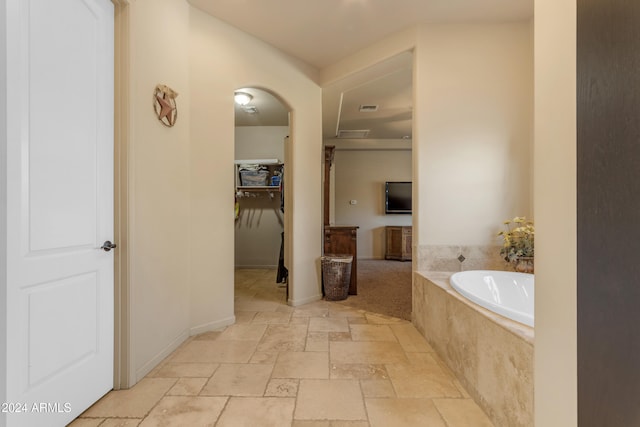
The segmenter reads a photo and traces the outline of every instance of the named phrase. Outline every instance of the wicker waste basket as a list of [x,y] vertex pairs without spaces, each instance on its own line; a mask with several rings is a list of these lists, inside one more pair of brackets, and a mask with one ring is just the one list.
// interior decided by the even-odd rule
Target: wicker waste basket
[[351,271],[353,256],[349,255],[327,255],[322,257],[323,288],[324,288],[325,299],[334,301],[347,299],[351,277]]

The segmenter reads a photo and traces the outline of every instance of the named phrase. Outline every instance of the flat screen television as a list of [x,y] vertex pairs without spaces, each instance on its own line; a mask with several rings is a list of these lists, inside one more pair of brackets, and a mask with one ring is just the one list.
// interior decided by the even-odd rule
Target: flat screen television
[[385,214],[412,214],[412,182],[391,182],[387,181],[385,184]]

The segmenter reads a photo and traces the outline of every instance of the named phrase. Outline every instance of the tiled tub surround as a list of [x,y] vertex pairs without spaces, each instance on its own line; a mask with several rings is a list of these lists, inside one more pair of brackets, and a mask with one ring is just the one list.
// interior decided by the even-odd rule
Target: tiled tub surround
[[534,329],[484,309],[460,295],[448,284],[451,273],[415,271],[413,282],[413,324],[425,337],[429,343],[454,373],[465,388],[497,426],[533,426],[533,355]]
[[415,248],[416,252],[414,258],[418,271],[448,271],[453,272],[473,270],[512,270],[511,266],[500,256],[500,252],[501,246],[497,245],[422,245]]

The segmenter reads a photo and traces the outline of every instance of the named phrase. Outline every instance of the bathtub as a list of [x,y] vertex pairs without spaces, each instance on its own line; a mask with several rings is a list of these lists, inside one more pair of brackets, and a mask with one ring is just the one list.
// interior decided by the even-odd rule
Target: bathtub
[[464,297],[485,308],[508,318],[532,327],[534,326],[534,275],[530,274],[504,271],[477,270],[459,272],[452,275],[450,279],[451,286]]

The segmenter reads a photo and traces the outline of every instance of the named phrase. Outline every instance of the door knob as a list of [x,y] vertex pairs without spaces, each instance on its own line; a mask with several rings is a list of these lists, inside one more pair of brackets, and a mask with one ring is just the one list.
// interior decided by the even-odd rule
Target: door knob
[[111,242],[111,241],[108,240],[104,242],[104,243],[100,248],[107,252],[108,252],[112,249],[114,249],[118,246],[116,244]]

